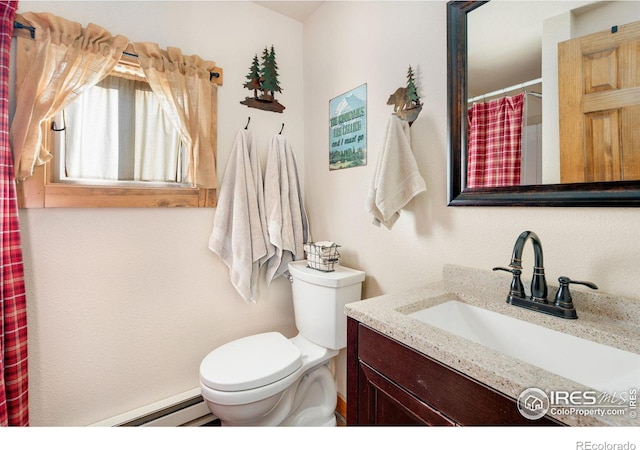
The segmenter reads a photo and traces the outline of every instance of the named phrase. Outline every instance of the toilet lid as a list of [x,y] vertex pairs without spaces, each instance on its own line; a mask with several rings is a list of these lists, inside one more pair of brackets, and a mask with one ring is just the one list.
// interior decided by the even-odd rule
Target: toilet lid
[[275,332],[269,332],[242,338],[225,344],[208,354],[202,362],[200,368],[200,376],[203,383],[213,389],[230,392],[246,390],[264,386],[284,378],[302,366],[302,356],[300,350],[282,334]]

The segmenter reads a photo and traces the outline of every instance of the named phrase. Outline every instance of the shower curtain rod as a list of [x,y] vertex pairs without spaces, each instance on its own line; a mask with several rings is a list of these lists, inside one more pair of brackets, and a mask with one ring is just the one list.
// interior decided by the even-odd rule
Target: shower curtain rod
[[476,101],[485,99],[486,97],[490,97],[496,95],[502,94],[518,89],[522,89],[532,85],[538,84],[542,82],[542,78],[538,78],[525,82],[521,83],[505,88],[500,89],[468,99],[468,103]]
[[[31,37],[31,39],[35,39],[35,27],[26,25],[16,21],[14,21],[14,29],[24,29],[28,31]],[[213,78],[219,79],[222,73],[218,72],[210,72],[210,80]],[[139,58],[137,54],[125,51],[124,50],[123,54],[130,57]]]

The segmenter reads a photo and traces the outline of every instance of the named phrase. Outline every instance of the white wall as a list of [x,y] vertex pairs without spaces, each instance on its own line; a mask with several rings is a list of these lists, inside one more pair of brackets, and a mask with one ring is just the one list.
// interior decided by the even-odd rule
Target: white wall
[[[290,337],[295,334],[289,281],[277,280],[268,291],[264,285],[257,305],[246,305],[229,283],[226,267],[207,247],[214,209],[61,209],[57,210],[24,210],[20,212],[28,298],[31,425],[86,425],[197,387],[199,362],[212,349],[228,340],[262,331],[277,330]],[[181,48],[183,52],[213,60],[224,69],[224,85],[219,89],[218,152],[219,176],[223,174],[236,133],[251,118],[250,127],[255,133],[264,165],[269,138],[280,131],[282,122],[303,166],[302,24],[250,2],[20,2],[19,11],[46,11],[85,24],[93,22],[136,41],[144,40]],[[251,93],[242,87],[254,56],[274,44],[283,92],[277,98],[287,109],[281,114],[252,109],[238,103]]]
[[[20,2],[20,10],[45,10],[85,23],[90,20],[134,39],[146,39],[216,60],[225,70],[225,84],[220,90],[219,119],[219,167],[224,169],[236,131],[245,124],[248,114],[260,143],[279,130],[282,121],[303,166],[307,206],[315,239],[331,239],[341,244],[342,263],[366,271],[365,298],[440,279],[443,265],[449,262],[488,270],[508,263],[517,234],[528,229],[537,232],[543,241],[548,279],[563,275],[596,282],[604,292],[635,297],[640,288],[638,232],[639,210],[610,208],[450,208],[446,206],[446,130],[447,98],[445,2],[327,2],[302,25],[247,2],[197,2],[192,4],[163,2],[83,3]],[[257,305],[245,305],[229,285],[226,269],[206,247],[214,212],[210,210],[30,210],[21,212],[28,294],[32,425],[84,425],[195,387],[200,359],[220,342],[262,330],[277,329],[289,336],[295,334],[289,288],[285,281],[264,292]],[[425,107],[412,128],[413,150],[429,189],[410,204],[391,231],[373,226],[364,209],[364,198],[373,174],[387,117],[392,111],[385,101],[396,88],[405,84],[408,65],[415,67]],[[328,102],[332,98],[363,83],[368,83],[369,163],[366,167],[328,171]],[[254,54],[270,43],[275,45],[284,93],[280,99],[287,108],[283,115],[252,110],[238,103],[246,94],[241,86]],[[344,357],[338,367],[339,390],[344,393]],[[505,275],[505,296],[510,279]]]

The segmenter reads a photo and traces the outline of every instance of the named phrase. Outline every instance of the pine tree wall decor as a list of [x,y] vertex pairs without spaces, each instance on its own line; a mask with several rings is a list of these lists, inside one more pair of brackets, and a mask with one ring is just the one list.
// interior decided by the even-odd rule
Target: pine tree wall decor
[[400,87],[392,94],[390,96],[387,102],[387,105],[394,105],[394,114],[406,121],[411,125],[416,119],[421,111],[423,105],[418,94],[418,89],[416,85],[415,74],[411,66],[409,66],[407,73],[407,82],[405,87]]
[[281,93],[282,89],[279,83],[278,76],[279,77],[275,51],[272,44],[271,49],[265,48],[262,54],[262,64],[260,64],[257,54],[254,57],[248,73],[245,78],[248,80],[242,86],[253,92],[253,97],[247,97],[240,103],[253,108],[282,113],[285,107],[278,102],[275,98],[275,92]]

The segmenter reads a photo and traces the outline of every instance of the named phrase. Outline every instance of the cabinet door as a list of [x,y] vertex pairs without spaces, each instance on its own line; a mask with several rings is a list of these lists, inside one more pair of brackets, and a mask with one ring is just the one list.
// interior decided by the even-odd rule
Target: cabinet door
[[364,363],[360,363],[360,379],[359,410],[358,417],[363,421],[359,424],[374,425],[400,425],[404,426],[417,425],[450,426],[455,424],[435,410],[377,372]]

